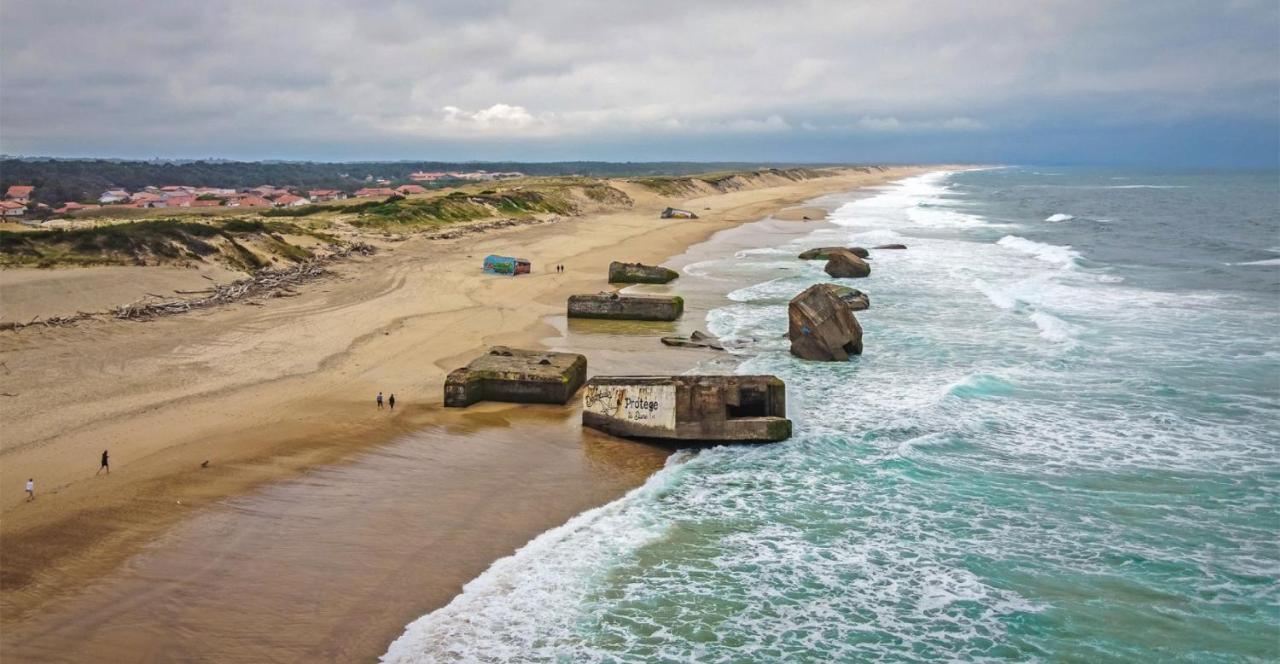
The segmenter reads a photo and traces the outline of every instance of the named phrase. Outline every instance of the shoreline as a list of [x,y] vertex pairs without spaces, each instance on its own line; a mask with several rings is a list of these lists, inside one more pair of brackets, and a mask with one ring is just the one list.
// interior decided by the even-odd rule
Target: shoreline
[[[721,231],[826,193],[855,190],[932,169],[900,168],[862,178],[825,178],[793,186],[735,192],[691,200],[714,211],[699,224],[655,224],[640,204],[635,211],[578,218],[476,238],[466,259],[456,256],[459,242],[407,241],[393,256],[356,261],[339,269],[334,281],[309,285],[302,296],[253,311],[235,307],[147,323],[140,335],[162,338],[185,326],[220,339],[227,327],[250,327],[260,317],[275,319],[273,308],[300,309],[299,317],[332,315],[332,292],[360,296],[354,281],[380,270],[392,285],[373,299],[400,297],[419,263],[441,263],[434,277],[453,272],[452,285],[479,291],[474,298],[436,291],[432,311],[415,312],[402,305],[380,313],[393,314],[365,324],[354,338],[336,340],[340,352],[322,355],[313,370],[254,381],[114,413],[98,424],[3,450],[9,475],[22,475],[18,461],[50,459],[69,464],[69,456],[96,453],[93,439],[179,423],[197,431],[180,442],[157,446],[135,461],[112,445],[113,459],[126,461],[111,479],[90,484],[87,470],[76,471],[50,496],[47,484],[38,484],[44,502],[7,504],[2,533],[6,544],[4,623],[19,623],[45,603],[72,593],[81,582],[98,578],[200,508],[295,477],[315,467],[342,462],[453,417],[439,408],[439,383],[446,372],[489,344],[536,345],[548,337],[547,316],[559,311],[566,293],[603,288],[603,266],[615,258],[659,263]],[[570,266],[565,275],[540,274],[514,281],[484,279],[465,269],[487,246],[519,243],[538,263],[560,262]],[[399,413],[381,420],[363,399],[335,399],[331,387],[354,379],[371,385],[357,391],[361,396],[383,382],[413,385]],[[434,345],[427,362],[414,362],[423,375],[411,378],[406,367],[385,368],[399,353],[369,348],[395,334],[394,345],[406,354],[429,339]],[[78,335],[111,341],[131,334],[115,329],[135,323],[109,323],[82,330],[52,330],[31,335],[46,344]],[[496,297],[500,324],[479,327],[474,319],[485,315],[485,292],[505,283],[517,287],[514,300]],[[227,422],[226,412],[206,404],[211,399],[258,412],[255,422]],[[440,339],[439,330],[459,328],[474,332]],[[126,474],[130,477],[127,489],[104,484]],[[152,337],[144,348],[174,350]],[[207,471],[199,469],[200,459],[217,458]],[[56,549],[77,551],[73,556],[49,554]],[[253,440],[243,441],[246,429],[253,431]],[[49,565],[31,564],[50,557]]]

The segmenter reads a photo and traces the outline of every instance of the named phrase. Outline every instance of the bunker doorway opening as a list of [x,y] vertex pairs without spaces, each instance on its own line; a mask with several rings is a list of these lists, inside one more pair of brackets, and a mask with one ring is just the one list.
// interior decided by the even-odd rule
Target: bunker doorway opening
[[767,391],[751,388],[744,388],[739,391],[737,404],[726,404],[726,419],[735,419],[765,417],[769,415]]

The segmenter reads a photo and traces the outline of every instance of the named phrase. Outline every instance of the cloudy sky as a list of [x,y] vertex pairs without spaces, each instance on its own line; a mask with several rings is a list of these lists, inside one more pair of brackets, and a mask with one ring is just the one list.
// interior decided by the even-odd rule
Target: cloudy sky
[[22,155],[346,160],[373,159],[940,161],[1274,166],[1280,153],[1280,4],[1273,0],[1040,0],[876,0],[650,0],[630,2],[460,0],[452,1],[199,0],[1,0],[0,5],[0,152]]

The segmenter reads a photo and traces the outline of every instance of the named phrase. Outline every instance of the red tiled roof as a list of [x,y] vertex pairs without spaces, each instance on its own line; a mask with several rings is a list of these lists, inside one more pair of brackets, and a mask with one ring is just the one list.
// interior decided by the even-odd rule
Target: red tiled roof
[[24,198],[29,197],[35,188],[34,186],[14,185],[8,188],[6,196],[12,198]]

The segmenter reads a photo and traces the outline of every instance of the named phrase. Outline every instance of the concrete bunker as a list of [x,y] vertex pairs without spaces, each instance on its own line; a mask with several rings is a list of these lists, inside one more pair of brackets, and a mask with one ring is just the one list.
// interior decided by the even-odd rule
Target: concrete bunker
[[659,266],[650,266],[639,263],[627,263],[614,261],[609,264],[608,277],[609,283],[636,283],[665,284],[679,277],[679,273],[671,269]]
[[697,219],[698,215],[691,211],[670,207],[666,207],[659,216],[664,219]]
[[567,300],[567,317],[572,318],[582,318],[653,321],[674,321],[683,314],[683,299],[679,296],[644,296],[622,295],[611,291],[597,294],[571,295]]
[[588,382],[583,393],[583,425],[617,436],[688,443],[760,443],[781,441],[791,437],[792,423],[786,416],[785,385],[782,380],[770,375],[737,376],[682,375],[678,376],[597,376]]
[[587,359],[581,354],[516,349],[495,345],[483,355],[473,360],[465,367],[454,370],[446,378],[444,389],[444,404],[448,407],[465,407],[482,400],[524,403],[545,403],[564,404],[578,391],[586,377]]

